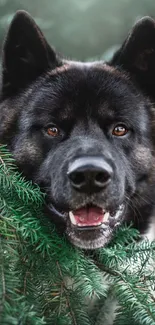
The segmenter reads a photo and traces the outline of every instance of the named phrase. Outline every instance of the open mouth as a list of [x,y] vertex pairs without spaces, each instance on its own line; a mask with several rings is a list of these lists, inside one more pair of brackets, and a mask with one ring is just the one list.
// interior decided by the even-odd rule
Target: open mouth
[[72,225],[73,225],[77,227],[84,228],[86,231],[86,228],[95,227],[101,226],[103,223],[107,225],[111,218],[109,212],[105,212],[103,209],[96,206],[86,206],[86,207],[78,209],[74,211],[70,211],[69,213],[69,217]]
[[88,206],[69,212],[69,215],[66,232],[70,241],[76,246],[83,249],[95,249],[106,246],[112,238],[114,231],[122,222],[124,220],[125,206],[124,204],[120,204],[116,210],[112,212],[108,211],[96,206]]
[[112,227],[117,225],[121,220],[124,210],[124,206],[123,204],[119,206],[119,207],[115,212],[111,213],[99,207],[95,206],[89,206],[75,210],[76,211],[70,211],[69,214],[70,221],[73,226],[77,227],[82,230],[90,229],[102,226],[104,225],[106,229],[106,227],[110,226]]
[[67,213],[61,213],[54,208],[53,205],[50,205],[50,210],[55,216],[59,222],[63,220],[66,226],[65,231],[71,243],[78,247],[85,249],[94,249],[105,246],[111,239],[114,231],[122,222],[124,215],[125,205],[121,203],[116,210],[111,212],[107,211],[100,207],[96,206],[89,205],[84,207],[81,207],[75,210],[70,211]]

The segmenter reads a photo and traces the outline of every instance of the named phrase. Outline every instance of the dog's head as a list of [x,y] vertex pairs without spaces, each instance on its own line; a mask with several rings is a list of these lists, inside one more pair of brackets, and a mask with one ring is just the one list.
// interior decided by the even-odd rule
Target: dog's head
[[109,64],[102,62],[85,63],[63,60],[57,56],[55,52],[48,44],[39,28],[27,13],[20,11],[14,17],[4,44],[3,55],[3,72],[0,123],[0,132],[1,142],[7,143],[15,158],[20,169],[28,179],[32,179],[47,193],[46,200],[46,212],[55,223],[62,226],[71,242],[80,247],[88,249],[97,248],[105,245],[110,240],[115,228],[125,220],[128,221],[135,218],[135,224],[144,224],[144,214],[150,215],[152,207],[150,201],[153,191],[153,161],[152,108],[150,102],[145,95],[149,94],[153,99],[153,88],[155,68],[155,24],[152,19],[146,18],[137,23],[127,39]]

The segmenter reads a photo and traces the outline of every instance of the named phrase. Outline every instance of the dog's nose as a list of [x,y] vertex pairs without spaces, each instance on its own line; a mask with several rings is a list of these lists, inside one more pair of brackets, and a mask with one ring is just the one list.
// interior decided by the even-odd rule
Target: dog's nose
[[113,170],[109,163],[104,160],[103,158],[89,157],[82,157],[84,158],[79,158],[77,159],[69,166],[68,173],[67,173],[71,183],[72,187],[77,190],[83,192],[90,192],[92,193],[100,191],[105,187],[108,185],[111,180],[113,174]]

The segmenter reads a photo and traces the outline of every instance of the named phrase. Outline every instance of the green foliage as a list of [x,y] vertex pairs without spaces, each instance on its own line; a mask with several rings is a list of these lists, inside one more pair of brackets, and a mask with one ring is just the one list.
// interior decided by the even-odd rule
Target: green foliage
[[135,239],[139,238],[138,232],[130,227],[125,226],[117,231],[115,237],[108,247],[91,252],[85,256],[85,252],[74,247],[66,240],[65,236],[61,237],[57,234],[55,227],[42,212],[42,206],[44,202],[44,195],[40,192],[39,188],[24,180],[15,168],[13,160],[5,147],[0,146],[0,153],[0,244],[0,324],[5,325],[107,325],[113,324],[118,325],[155,325],[154,290],[154,283],[155,279],[153,263],[155,259],[155,243],[143,242],[135,243]]

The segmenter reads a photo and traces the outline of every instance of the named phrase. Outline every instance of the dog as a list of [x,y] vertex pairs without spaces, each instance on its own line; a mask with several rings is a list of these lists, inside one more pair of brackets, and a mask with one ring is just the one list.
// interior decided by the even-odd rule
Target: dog
[[112,238],[116,228],[125,223],[132,223],[144,236],[148,234],[150,240],[154,239],[154,231],[155,213],[154,209],[155,185],[155,168],[154,157],[155,135],[154,105],[155,53],[155,23],[152,18],[146,17],[137,22],[120,48],[110,62],[82,62],[70,61],[60,56],[47,42],[42,32],[29,14],[24,11],[18,11],[12,21],[5,39],[2,54],[2,73],[0,107],[0,140],[2,144],[6,144],[13,155],[19,170],[26,178],[39,185],[46,194],[45,212],[61,231],[65,232],[70,242],[74,245],[83,249],[94,249],[105,246]]

